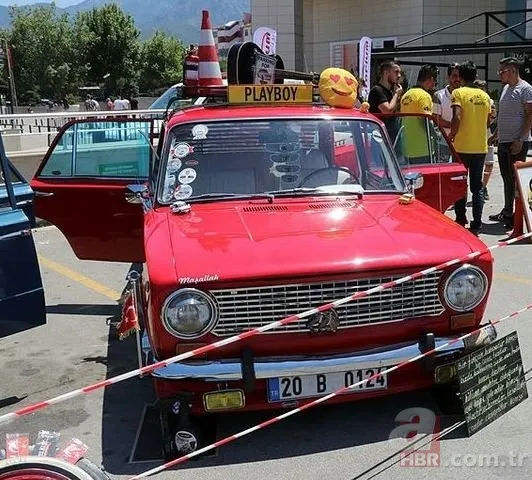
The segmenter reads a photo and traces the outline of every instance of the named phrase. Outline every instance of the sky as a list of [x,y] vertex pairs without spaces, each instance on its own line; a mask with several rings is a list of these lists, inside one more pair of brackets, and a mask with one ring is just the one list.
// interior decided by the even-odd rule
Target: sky
[[[0,5],[6,6],[13,5],[26,5],[38,3],[51,3],[51,0],[0,0]],[[56,5],[61,8],[80,3],[84,0],[56,0]]]

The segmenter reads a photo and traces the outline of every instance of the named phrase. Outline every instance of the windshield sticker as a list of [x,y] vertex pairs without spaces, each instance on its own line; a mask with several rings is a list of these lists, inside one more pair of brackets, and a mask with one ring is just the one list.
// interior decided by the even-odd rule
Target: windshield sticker
[[382,135],[378,130],[374,130],[372,133],[372,135],[373,139],[377,142],[382,143],[383,140]]
[[186,185],[192,183],[193,183],[197,176],[197,171],[192,168],[185,168],[179,173],[178,177],[179,183]]
[[174,173],[181,169],[182,163],[182,161],[178,158],[176,158],[171,160],[168,162],[167,171],[170,173]]
[[206,125],[202,124],[198,124],[193,127],[192,131],[193,139],[196,140],[202,140],[207,138],[208,128]]
[[175,190],[174,193],[174,199],[179,200],[181,200],[189,198],[192,194],[193,190],[191,186],[186,184],[182,185],[178,185]]
[[171,150],[172,156],[179,159],[184,158],[194,151],[194,147],[193,147],[186,143],[178,143],[178,144],[174,146]]
[[197,283],[216,281],[219,280],[219,276],[216,274],[209,274],[199,277],[180,277],[178,280],[179,284]]

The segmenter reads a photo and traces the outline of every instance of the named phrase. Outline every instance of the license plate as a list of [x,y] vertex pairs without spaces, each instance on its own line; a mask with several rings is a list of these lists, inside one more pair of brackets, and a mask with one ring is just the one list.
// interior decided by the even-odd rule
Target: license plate
[[[328,394],[371,377],[390,367],[378,367],[344,372],[273,378],[268,379],[268,402],[275,402],[301,398],[316,397]],[[387,375],[383,374],[356,387],[344,393],[354,393],[362,391],[377,390],[387,389]]]

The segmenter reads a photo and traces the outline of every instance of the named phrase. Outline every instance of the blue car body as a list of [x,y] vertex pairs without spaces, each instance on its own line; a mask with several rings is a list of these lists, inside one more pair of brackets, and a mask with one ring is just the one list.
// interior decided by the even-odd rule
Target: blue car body
[[0,338],[42,325],[46,323],[46,312],[44,292],[37,255],[34,242],[32,228],[35,224],[35,218],[33,212],[33,203],[34,193],[23,177],[9,161],[5,153],[3,142],[0,137],[0,296]]

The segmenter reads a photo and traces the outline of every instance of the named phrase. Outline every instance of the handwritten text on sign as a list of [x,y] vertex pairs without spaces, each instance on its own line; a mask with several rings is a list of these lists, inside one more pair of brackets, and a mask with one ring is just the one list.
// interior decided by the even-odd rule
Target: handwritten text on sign
[[312,85],[232,85],[228,87],[228,103],[312,103],[312,97],[313,89]]
[[528,397],[517,333],[513,333],[470,354],[457,362],[458,379],[467,427],[469,436],[478,431],[508,411]]

